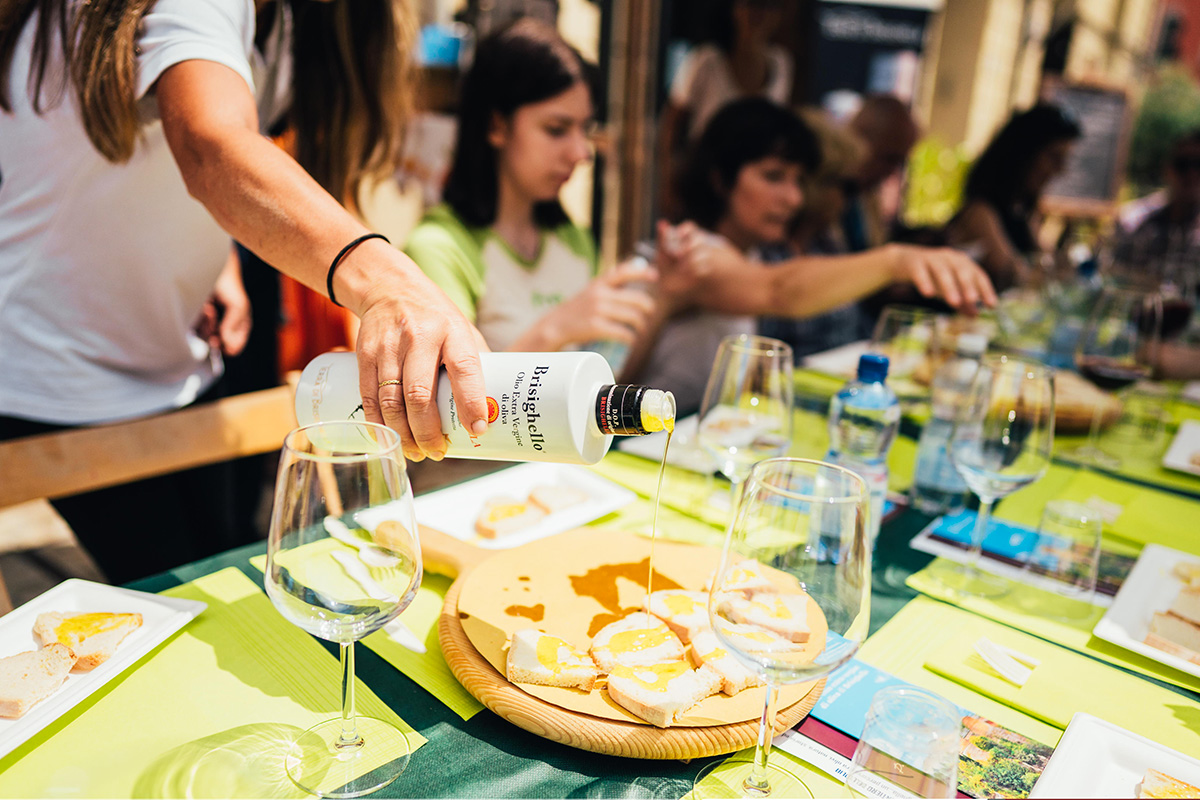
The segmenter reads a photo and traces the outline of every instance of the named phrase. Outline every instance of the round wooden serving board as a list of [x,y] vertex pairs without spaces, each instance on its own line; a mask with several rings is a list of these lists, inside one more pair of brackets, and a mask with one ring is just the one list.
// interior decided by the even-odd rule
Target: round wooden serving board
[[[582,529],[495,554],[463,573],[447,593],[439,623],[439,638],[445,658],[456,678],[489,709],[521,728],[557,742],[595,752],[634,758],[687,759],[731,752],[751,745],[756,741],[765,688],[745,690],[735,697],[713,696],[698,704],[675,728],[659,729],[626,712],[598,689],[590,693],[552,687],[512,685],[504,676],[505,645],[512,630],[534,626],[586,650],[596,626],[635,610],[644,600],[649,539],[607,530]],[[699,590],[719,559],[718,550],[660,541],[655,546],[655,589],[680,587]],[[776,732],[796,725],[817,703],[824,681],[782,687]]]

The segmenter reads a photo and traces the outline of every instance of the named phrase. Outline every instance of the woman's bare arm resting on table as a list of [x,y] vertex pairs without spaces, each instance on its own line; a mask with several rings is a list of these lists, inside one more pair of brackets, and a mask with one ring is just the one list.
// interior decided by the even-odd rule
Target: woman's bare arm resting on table
[[696,305],[721,313],[800,317],[813,316],[862,298],[893,283],[912,283],[924,297],[942,297],[950,306],[973,314],[978,304],[994,305],[997,297],[985,273],[970,259],[958,251],[893,244],[858,254],[830,256],[800,256],[768,266],[749,260],[725,241],[707,234],[697,240],[681,225],[682,239],[675,265],[663,268],[663,286],[674,286],[674,273],[686,276],[678,281]]
[[[235,239],[290,276],[324,295],[329,264],[342,247],[368,231],[290,157],[259,134],[255,102],[244,80],[232,69],[212,62],[192,60],[168,68],[155,87],[167,141],[190,192]],[[338,300],[361,319],[358,352],[361,391],[367,420],[386,423],[400,433],[407,458],[441,457],[446,450],[435,399],[438,366],[446,366],[463,417],[476,432],[486,425],[486,403],[478,354],[481,338],[447,297],[400,251],[381,240],[368,240],[352,251],[335,272],[334,290]],[[378,387],[383,380],[400,380],[401,386]]]

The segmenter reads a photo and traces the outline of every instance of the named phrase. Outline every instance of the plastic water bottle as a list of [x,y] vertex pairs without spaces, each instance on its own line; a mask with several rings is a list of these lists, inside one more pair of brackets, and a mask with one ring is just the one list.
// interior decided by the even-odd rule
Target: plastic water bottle
[[[626,343],[613,340],[597,340],[581,345],[579,349],[600,353],[610,365],[614,375],[620,376],[628,357],[630,346]],[[636,254],[627,262],[626,267],[648,271],[651,267],[651,263],[655,257],[653,245],[646,243],[640,243],[635,247]],[[651,287],[650,282],[632,281],[625,284],[626,288],[649,292]]]
[[948,445],[958,411],[965,401],[987,343],[986,337],[976,333],[963,333],[956,339],[956,356],[937,369],[932,382],[932,413],[919,438],[914,483],[911,494],[913,508],[932,515],[958,512],[964,508],[967,486],[949,458]]
[[868,521],[868,529],[872,548],[879,531],[888,484],[887,456],[899,426],[901,411],[897,396],[885,382],[889,364],[887,357],[869,352],[860,357],[856,379],[847,383],[832,397],[828,421],[830,444],[827,460],[856,472],[867,482],[871,497],[871,509]]

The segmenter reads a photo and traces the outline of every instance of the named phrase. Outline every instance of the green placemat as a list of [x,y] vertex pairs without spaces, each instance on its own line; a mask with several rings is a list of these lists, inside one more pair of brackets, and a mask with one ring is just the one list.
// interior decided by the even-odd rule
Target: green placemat
[[[1152,440],[1130,440],[1123,431],[1111,430],[1098,437],[1098,445],[1103,451],[1120,459],[1120,465],[1112,469],[1104,468],[1101,473],[1187,493],[1200,497],[1200,477],[1168,469],[1162,465],[1162,460],[1174,436],[1174,430],[1168,429]],[[1079,436],[1055,436],[1055,457],[1058,461],[1085,466],[1086,462],[1076,458],[1073,453],[1088,442],[1087,435]]]
[[[1093,636],[1091,631],[1104,613],[1104,609],[1065,599],[1036,587],[1014,583],[1014,591],[998,599],[957,597],[943,586],[938,575],[957,569],[958,565],[945,559],[938,558],[927,568],[907,578],[908,586],[927,595],[1013,627],[1075,651],[1195,691],[1200,691],[1200,679],[1141,655],[1124,649]],[[1050,615],[1069,617],[1082,610],[1085,615],[1066,620],[1053,619]]]
[[1001,626],[970,613],[924,597],[918,597],[907,604],[863,644],[858,655],[860,659],[905,681],[933,691],[964,708],[1040,742],[1054,746],[1062,733],[1059,729],[984,694],[925,669],[924,664],[927,654],[967,630],[982,636]]
[[[418,653],[401,644],[384,631],[378,631],[364,638],[361,642],[419,685],[465,720],[469,719],[484,708],[457,680],[444,660],[438,639],[437,623],[451,579],[426,571],[416,596],[410,606],[402,612],[400,619],[426,648],[426,653]],[[261,572],[265,571],[266,555],[260,555],[250,559],[250,563]]]
[[[927,652],[925,668],[1031,715],[1064,730],[1076,712],[1086,712],[1185,753],[1200,753],[1200,705],[1170,690],[1124,673],[1089,658],[1002,626],[994,626],[984,634],[970,627],[962,629],[940,646]],[[973,645],[981,636],[1038,660],[1028,679],[1021,688],[1004,679],[974,651]]]
[[997,505],[995,516],[1037,528],[1046,502],[1060,498],[1084,502],[1096,498],[1122,507],[1119,516],[1104,525],[1105,535],[1118,538],[1135,545],[1155,543],[1200,555],[1200,501],[1134,484],[1118,478],[1062,464],[1054,464],[1042,479],[1005,499]]
[[[282,763],[287,742],[314,724],[337,716],[340,708],[340,668],[337,660],[301,629],[288,623],[250,580],[236,568],[228,568],[163,593],[209,604],[206,610],[179,633],[0,761],[0,797],[304,797],[287,777]],[[404,730],[414,751],[427,740],[405,723],[360,680],[356,688],[357,712],[389,721]],[[378,764],[395,757],[385,751]]]

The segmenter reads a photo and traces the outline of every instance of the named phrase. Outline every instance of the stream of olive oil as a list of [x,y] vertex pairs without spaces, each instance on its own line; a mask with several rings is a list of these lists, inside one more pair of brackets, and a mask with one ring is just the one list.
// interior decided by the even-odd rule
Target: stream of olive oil
[[661,494],[667,461],[667,457],[674,427],[674,417],[664,418],[664,427],[667,433],[666,441],[658,478],[652,522],[650,559],[649,559],[647,583],[647,591],[645,607],[646,613],[649,613],[650,594],[653,590],[654,562],[654,552],[657,535],[659,512],[661,504]]

